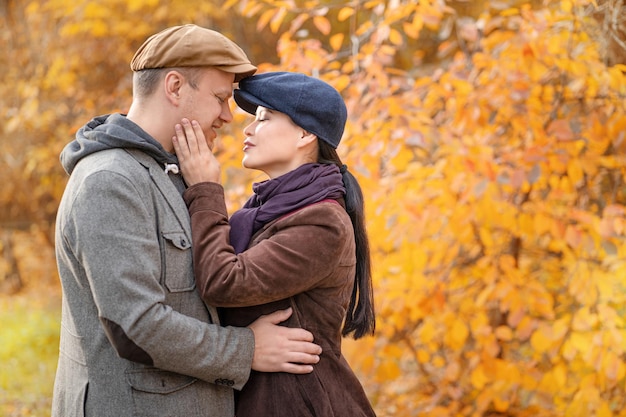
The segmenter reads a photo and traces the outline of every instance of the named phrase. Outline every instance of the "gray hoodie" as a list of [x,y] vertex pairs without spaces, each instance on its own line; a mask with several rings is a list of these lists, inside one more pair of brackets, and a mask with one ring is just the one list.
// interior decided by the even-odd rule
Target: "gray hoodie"
[[128,119],[123,114],[115,114],[98,116],[94,118],[76,132],[76,139],[69,143],[60,154],[61,163],[67,173],[71,174],[78,162],[86,156],[102,150],[116,148],[137,149],[149,155],[162,165],[178,163],[176,156],[166,151],[159,142],[154,139],[136,124]]

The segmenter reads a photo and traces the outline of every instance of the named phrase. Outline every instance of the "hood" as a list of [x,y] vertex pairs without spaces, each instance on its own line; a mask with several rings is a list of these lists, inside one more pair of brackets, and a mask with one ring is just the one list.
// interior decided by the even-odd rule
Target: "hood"
[[77,131],[75,140],[66,145],[60,155],[61,164],[67,173],[71,174],[78,162],[86,156],[103,150],[117,148],[141,150],[155,159],[161,165],[178,163],[176,156],[166,151],[159,142],[154,139],[136,124],[120,114],[113,114],[95,117]]

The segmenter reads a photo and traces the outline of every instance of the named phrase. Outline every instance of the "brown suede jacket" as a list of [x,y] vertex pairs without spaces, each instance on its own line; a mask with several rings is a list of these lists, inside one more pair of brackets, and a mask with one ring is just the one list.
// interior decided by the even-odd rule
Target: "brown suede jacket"
[[238,396],[236,417],[261,416],[310,416],[325,417],[376,416],[361,385],[341,353],[341,330],[354,281],[356,263],[354,233],[350,219],[341,202],[326,200],[295,211],[267,224],[253,236],[249,248],[237,256],[229,242],[229,224],[222,185],[214,183],[200,183],[189,188],[184,195],[191,217],[194,261],[197,286],[206,304],[222,307],[221,312],[224,325],[247,326],[259,316],[291,306],[295,312],[284,325],[291,327],[301,327],[311,331],[323,350],[320,362],[315,365],[313,373],[306,375],[252,372],[250,379]]

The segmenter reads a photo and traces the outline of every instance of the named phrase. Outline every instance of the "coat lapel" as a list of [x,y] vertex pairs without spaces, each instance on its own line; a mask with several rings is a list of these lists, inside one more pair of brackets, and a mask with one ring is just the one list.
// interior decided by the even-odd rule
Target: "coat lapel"
[[150,156],[140,151],[130,150],[128,152],[142,165],[147,168],[155,185],[162,195],[188,236],[191,236],[191,226],[188,211],[181,194],[168,176],[164,171],[164,167],[159,166],[157,162]]

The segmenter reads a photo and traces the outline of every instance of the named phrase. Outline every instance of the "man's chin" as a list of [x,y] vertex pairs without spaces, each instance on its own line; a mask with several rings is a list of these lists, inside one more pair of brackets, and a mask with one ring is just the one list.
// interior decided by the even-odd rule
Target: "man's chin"
[[205,132],[204,133],[206,140],[207,143],[211,149],[217,137],[217,133],[215,130],[211,129],[209,131]]

